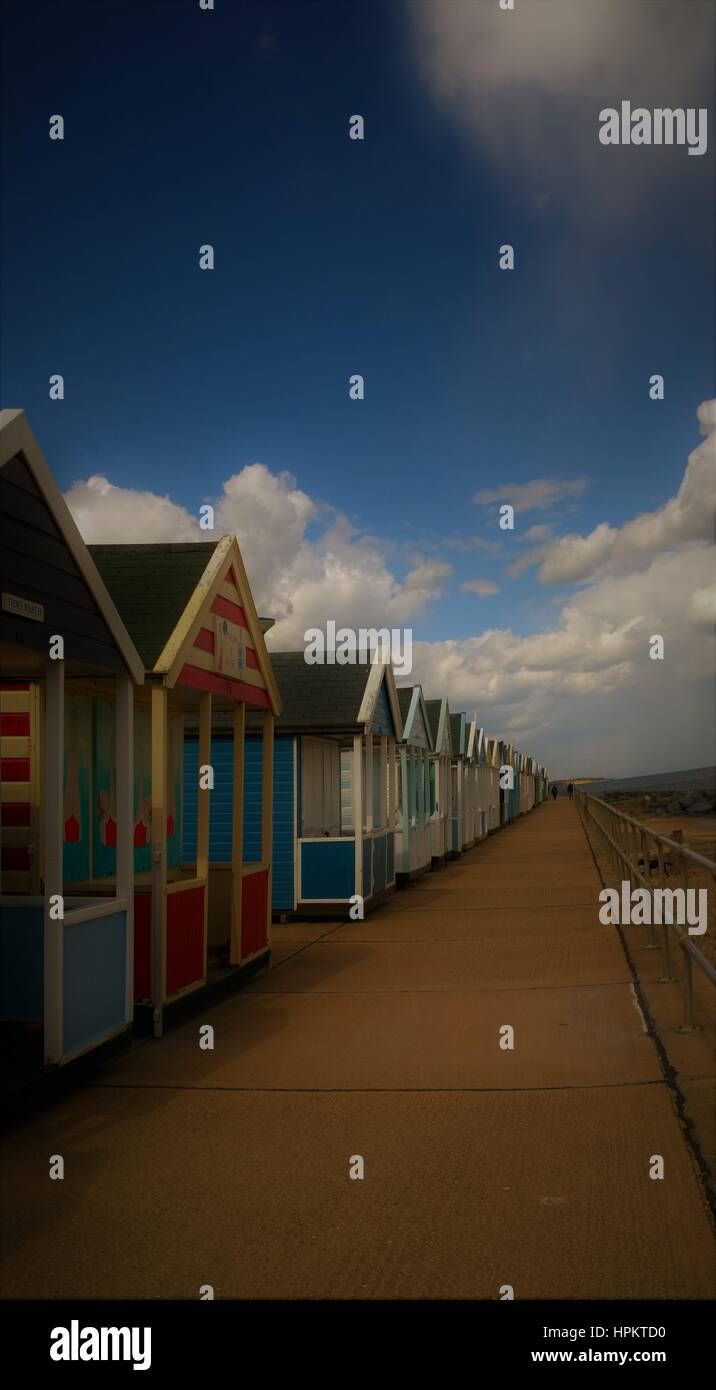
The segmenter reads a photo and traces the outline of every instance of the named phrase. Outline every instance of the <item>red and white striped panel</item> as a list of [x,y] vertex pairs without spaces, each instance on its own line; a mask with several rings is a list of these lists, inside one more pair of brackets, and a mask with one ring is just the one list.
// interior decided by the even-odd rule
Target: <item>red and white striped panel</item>
[[[261,707],[268,708],[268,697],[258,658],[250,635],[235,573],[231,565],[227,570],[207,612],[203,616],[202,624],[194,641],[191,661],[182,668],[179,679],[184,684],[200,689],[204,689]],[[241,639],[245,663],[239,675],[228,675],[217,670],[217,647],[221,639],[221,623],[226,623],[229,636]]]

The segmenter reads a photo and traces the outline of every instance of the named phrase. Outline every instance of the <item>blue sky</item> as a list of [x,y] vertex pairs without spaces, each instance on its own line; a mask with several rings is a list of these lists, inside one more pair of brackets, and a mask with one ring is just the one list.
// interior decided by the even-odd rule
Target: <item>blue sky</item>
[[[636,166],[652,169],[629,212],[610,182],[570,167],[572,126],[593,142],[598,108],[631,93],[581,80],[557,94],[549,140],[566,143],[563,160],[526,171],[525,145],[496,156],[490,114],[465,121],[425,72],[437,49],[429,26],[460,29],[459,0],[438,4],[335,3],[239,4],[219,0],[208,14],[195,3],[9,4],[2,97],[6,126],[4,183],[12,192],[4,217],[2,404],[24,408],[62,488],[100,472],[121,488],[164,494],[191,513],[232,474],[259,461],[274,475],[288,469],[300,490],[376,538],[398,581],[419,561],[454,566],[412,622],[416,640],[465,639],[489,627],[529,635],[552,625],[564,588],[535,583],[535,568],[506,577],[533,524],[586,535],[603,521],[617,528],[642,511],[658,511],[679,488],[688,453],[697,445],[696,406],[714,394],[713,154],[691,159],[684,150],[590,150],[589,159],[613,160],[617,188]],[[493,511],[472,503],[474,492],[549,477],[590,479],[581,495],[519,516],[515,533],[499,532]],[[487,0],[475,0],[487,32],[515,21]],[[697,4],[690,51],[704,53],[713,32]],[[638,27],[622,43],[643,68],[650,60]],[[460,585],[478,578],[495,584],[500,592],[480,600]],[[497,249],[505,241],[516,247],[516,271],[499,271]],[[365,375],[366,400],[350,402],[346,385],[354,371]],[[650,402],[647,382],[654,371],[666,375],[665,401]],[[51,403],[47,383],[52,372],[64,373],[67,398]],[[365,141],[347,139],[348,117],[358,111],[366,121]],[[65,117],[65,141],[48,140],[48,118],[57,111]],[[471,535],[502,543],[499,552],[459,548]],[[197,270],[198,246],[215,246],[216,270]],[[306,529],[307,540],[319,537],[329,514],[319,510]],[[519,129],[522,68],[509,90]],[[693,91],[703,93],[705,78],[697,55]]]

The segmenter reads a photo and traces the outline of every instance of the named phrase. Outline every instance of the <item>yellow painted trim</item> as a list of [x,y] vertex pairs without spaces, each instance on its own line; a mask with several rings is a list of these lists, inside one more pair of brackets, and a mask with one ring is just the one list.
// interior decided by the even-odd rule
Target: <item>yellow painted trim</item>
[[0,755],[4,758],[28,758],[30,755],[30,740],[29,736],[10,735],[0,736]]
[[238,966],[241,962],[242,890],[243,862],[244,776],[245,703],[237,701],[234,706],[233,731],[233,790],[232,813],[232,861],[230,927],[230,963]]
[[[232,536],[222,536],[211,554],[204,571],[183,612],[155,664],[153,672],[164,676],[167,687],[171,688],[175,685],[183,665],[189,661],[187,652],[191,650],[200,627],[204,626],[204,614],[208,615],[211,603],[221,581],[221,577],[225,570],[227,557],[231,548]],[[213,619],[206,626],[213,626]]]
[[152,865],[151,948],[151,997],[155,1009],[162,1005],[166,997],[166,966],[167,962],[166,919],[167,856],[166,825],[168,744],[168,710],[167,691],[162,685],[154,684],[151,691],[151,845],[152,855],[159,849],[160,861]]
[[237,582],[240,603],[246,617],[248,631],[258,662],[273,713],[281,713],[282,705],[248,580],[235,535],[225,535],[220,539],[210,560],[175,629],[155,665],[154,673],[163,675],[167,688],[174,688],[184,664],[195,664],[194,642],[201,627],[213,627],[214,615],[209,612],[214,598],[220,591],[229,567],[233,567]]
[[192,879],[179,879],[167,884],[166,889],[166,895],[169,896],[187,890],[192,890],[198,887],[206,887],[207,878],[199,876]]
[[5,713],[28,713],[28,698],[31,692],[26,691],[2,691],[0,694],[0,712]]
[[31,782],[19,782],[15,783],[4,781],[0,786],[0,802],[15,802],[22,803],[31,801]]

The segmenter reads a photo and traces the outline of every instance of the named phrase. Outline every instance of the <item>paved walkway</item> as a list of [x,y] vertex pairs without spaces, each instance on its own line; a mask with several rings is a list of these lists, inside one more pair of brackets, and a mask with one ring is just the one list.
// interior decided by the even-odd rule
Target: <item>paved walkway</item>
[[[597,921],[599,880],[574,806],[562,801],[545,805],[358,923],[276,927],[276,967],[246,990],[157,1042],[150,1042],[102,1072],[95,1083],[18,1127],[4,1147],[5,1296],[193,1298],[209,1283],[219,1298],[497,1297],[508,1283],[517,1298],[705,1298],[716,1294],[711,1227],[654,1045],[646,1035],[617,934]],[[48,1157],[59,1152],[65,1158],[65,1182],[48,1181]],[[215,1051],[200,1050],[197,1029],[208,1021],[215,1029]],[[664,1158],[664,1180],[648,1176],[653,1154]],[[514,1028],[514,1050],[498,1046],[502,1026]],[[349,1161],[361,1155],[365,1179],[349,1179]]]

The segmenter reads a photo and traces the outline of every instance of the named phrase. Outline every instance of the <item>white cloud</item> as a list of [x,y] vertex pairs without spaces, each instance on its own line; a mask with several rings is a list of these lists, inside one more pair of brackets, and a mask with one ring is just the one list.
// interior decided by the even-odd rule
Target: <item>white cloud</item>
[[[562,602],[556,623],[548,629],[523,635],[511,628],[493,628],[467,639],[414,643],[414,679],[423,680],[428,696],[447,694],[454,709],[475,710],[490,734],[507,736],[549,766],[553,774],[616,775],[706,764],[714,760],[714,646],[708,628],[716,616],[716,588],[711,533],[716,463],[716,401],[699,407],[699,422],[707,437],[690,456],[681,486],[663,507],[615,528],[604,522],[587,537],[565,537],[540,547],[541,575],[585,584]],[[345,517],[311,499],[288,473],[276,474],[256,463],[229,477],[215,502],[217,529],[236,531],[259,610],[278,619],[269,641],[276,649],[300,646],[307,626],[322,626],[329,617],[346,626],[410,625],[442,591],[452,572],[450,564],[417,559],[402,579],[388,566],[386,542],[356,531]],[[194,515],[168,498],[115,486],[103,477],[75,483],[65,495],[86,541],[144,541],[208,539]],[[649,659],[649,638],[657,632],[665,638],[665,661]],[[487,587],[491,581],[466,581]]]
[[586,477],[572,479],[549,478],[532,480],[526,483],[507,483],[495,488],[481,490],[474,494],[473,502],[480,505],[502,502],[510,503],[521,512],[532,510],[542,510],[551,506],[562,499],[581,496],[590,483]]
[[115,486],[103,475],[94,475],[85,481],[76,481],[64,496],[84,540],[90,543],[110,543],[128,540],[171,540],[178,542],[207,539],[207,535],[199,530],[198,515],[194,517],[166,496]]
[[[228,477],[219,497],[211,500],[215,508],[214,533],[201,530],[196,517],[164,496],[118,487],[101,476],[73,484],[65,497],[86,542],[144,542],[208,540],[230,531],[236,534],[259,611],[276,620],[270,635],[271,645],[278,649],[302,645],[304,631],[331,618],[345,626],[403,625],[420,616],[441,592],[453,569],[449,563],[419,561],[400,579],[387,567],[384,542],[356,531],[345,517],[311,499],[288,473],[275,474],[263,464],[255,463]],[[323,527],[316,539],[307,539],[307,527],[313,523]]]
[[422,76],[438,108],[451,118],[465,139],[499,170],[521,183],[526,204],[533,210],[563,206],[587,228],[605,227],[644,208],[644,195],[653,194],[663,208],[665,180],[676,171],[689,177],[687,166],[699,163],[679,147],[643,150],[606,148],[598,142],[598,112],[629,98],[634,106],[705,106],[710,102],[713,43],[703,6],[671,0],[519,0],[512,12],[478,0],[447,0],[446,4],[412,0],[408,7],[413,50]]
[[[605,522],[599,524],[588,535],[568,534],[524,554],[508,571],[514,577],[533,565],[539,565],[538,578],[544,584],[572,583],[582,581],[603,571],[606,565],[627,567],[647,562],[649,557],[674,545],[705,541],[713,538],[716,501],[716,424],[712,431],[690,455],[682,481],[676,494],[657,510],[642,513],[617,529]],[[699,406],[698,417],[702,430],[706,429],[716,414],[713,401]]]
[[498,586],[491,581],[475,579],[474,580],[466,581],[461,585],[461,589],[466,592],[473,593],[482,598],[492,595],[497,594],[499,590]]

